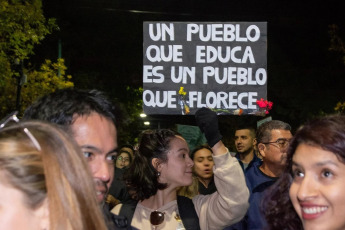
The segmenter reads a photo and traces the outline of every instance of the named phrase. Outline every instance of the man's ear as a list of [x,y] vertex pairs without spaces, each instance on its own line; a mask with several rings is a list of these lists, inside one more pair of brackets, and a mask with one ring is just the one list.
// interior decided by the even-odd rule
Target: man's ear
[[261,156],[264,157],[265,157],[266,145],[262,143],[259,143],[258,146],[258,150]]
[[39,207],[34,211],[35,215],[38,219],[39,221],[39,225],[41,230],[46,230],[50,229],[50,225],[49,210],[49,203],[47,199],[47,197],[43,202],[40,207]]
[[253,140],[253,146],[256,146],[257,144],[257,139],[255,137]]

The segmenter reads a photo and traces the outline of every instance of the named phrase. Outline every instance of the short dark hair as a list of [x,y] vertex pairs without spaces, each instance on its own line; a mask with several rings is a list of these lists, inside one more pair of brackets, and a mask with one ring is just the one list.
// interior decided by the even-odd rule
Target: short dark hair
[[204,145],[200,145],[194,148],[190,155],[190,157],[193,161],[194,159],[195,153],[200,150],[203,149],[208,149],[212,154],[213,152],[211,148],[208,144],[202,144]]
[[75,115],[81,116],[90,114],[95,112],[111,120],[115,125],[115,108],[103,92],[94,89],[92,90],[82,90],[70,88],[65,89],[61,89],[40,98],[25,110],[23,118],[25,120],[41,120],[46,121],[60,125],[64,129],[68,129],[75,119]]
[[272,138],[271,131],[275,129],[286,130],[291,131],[291,127],[289,124],[279,120],[272,120],[265,123],[264,123],[260,126],[259,127],[256,133],[257,144],[267,142],[269,142],[271,139]]
[[253,126],[249,125],[239,125],[241,126],[237,126],[235,129],[235,134],[237,130],[244,130],[246,129],[250,131],[250,132],[253,136],[255,139],[256,134],[256,130]]

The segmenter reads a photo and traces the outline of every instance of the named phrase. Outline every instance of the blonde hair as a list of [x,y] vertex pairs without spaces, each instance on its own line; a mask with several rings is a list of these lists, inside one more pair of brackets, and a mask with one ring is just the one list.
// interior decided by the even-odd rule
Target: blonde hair
[[199,194],[199,181],[197,177],[195,176],[193,176],[193,181],[191,185],[187,186],[183,186],[178,188],[177,191],[177,195],[183,196],[187,197],[191,199],[195,196]]
[[[87,164],[82,154],[78,145],[63,131],[52,124],[45,123],[40,121],[28,121],[13,125],[0,130],[0,170],[5,172],[6,179],[13,187],[22,191],[25,197],[25,201],[29,208],[36,209],[47,199],[48,205],[50,225],[50,230],[64,229],[71,230],[81,230],[106,229],[103,216],[99,205],[96,199],[96,194],[92,177]],[[28,129],[40,145],[41,149],[39,151],[32,141],[24,131],[24,127]]]

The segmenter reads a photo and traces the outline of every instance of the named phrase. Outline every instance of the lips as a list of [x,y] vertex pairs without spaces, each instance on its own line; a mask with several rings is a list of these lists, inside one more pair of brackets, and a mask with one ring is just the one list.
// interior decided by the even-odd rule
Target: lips
[[328,210],[328,207],[326,206],[319,206],[313,205],[315,206],[307,205],[308,206],[304,205],[305,206],[301,206],[302,213],[302,217],[305,219],[313,219],[317,218],[322,215],[322,214]]
[[108,189],[105,183],[102,181],[98,179],[94,178],[95,187],[96,191],[97,199],[99,202],[102,202],[104,199],[108,191]]
[[236,146],[237,150],[240,150],[244,148],[243,146]]
[[212,170],[210,169],[206,169],[203,171],[207,174],[212,173]]

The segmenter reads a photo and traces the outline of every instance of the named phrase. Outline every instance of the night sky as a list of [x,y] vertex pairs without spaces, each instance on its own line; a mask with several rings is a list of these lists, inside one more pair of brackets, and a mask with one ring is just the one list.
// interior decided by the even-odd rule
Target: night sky
[[[35,59],[42,59],[49,58],[55,60],[58,54],[58,39],[62,44],[62,54],[76,87],[81,88],[96,88],[101,89],[120,100],[126,100],[125,85],[136,87],[142,86],[142,32],[142,25],[144,21],[198,21],[227,22],[246,21],[250,22],[263,21],[268,22],[268,67],[268,100],[273,101],[274,105],[271,114],[274,119],[282,119],[296,127],[310,117],[323,111],[328,113],[332,111],[337,102],[345,100],[345,66],[342,62],[340,54],[329,51],[330,39],[328,32],[328,25],[337,24],[345,41],[345,17],[344,8],[340,6],[340,1],[327,1],[321,4],[290,1],[233,1],[229,0],[217,1],[194,0],[190,1],[148,0],[129,1],[103,0],[49,0],[44,2],[45,17],[56,17],[60,30],[47,37],[37,49]],[[243,119],[233,116],[225,116],[227,120],[237,121]],[[179,122],[192,123],[191,118],[180,118]],[[162,124],[171,117],[160,116]]]

